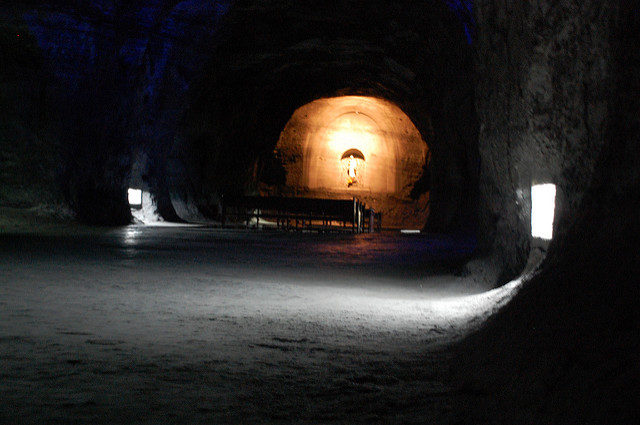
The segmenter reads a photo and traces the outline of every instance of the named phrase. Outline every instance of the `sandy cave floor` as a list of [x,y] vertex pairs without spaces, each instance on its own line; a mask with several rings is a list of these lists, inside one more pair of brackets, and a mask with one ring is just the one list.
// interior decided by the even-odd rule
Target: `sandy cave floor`
[[465,419],[461,406],[474,403],[474,395],[461,393],[448,384],[447,375],[453,365],[445,347],[483,322],[500,300],[508,299],[512,286],[489,292],[478,282],[450,274],[452,264],[467,256],[474,243],[461,238],[387,235],[309,235],[181,227],[132,226],[111,230],[38,234],[0,234],[0,397],[0,422],[55,423],[159,423],[167,420],[183,423],[370,423],[375,421],[406,423],[455,423]]

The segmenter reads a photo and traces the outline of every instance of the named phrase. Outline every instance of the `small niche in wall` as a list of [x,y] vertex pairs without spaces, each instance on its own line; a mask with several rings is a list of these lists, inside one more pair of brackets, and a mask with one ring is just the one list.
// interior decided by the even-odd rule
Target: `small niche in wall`
[[539,184],[531,186],[531,199],[532,203],[531,214],[531,233],[534,238],[539,238],[545,240],[551,240],[553,236],[553,226],[555,211],[556,185],[552,184]]
[[364,179],[365,165],[365,159],[363,153],[357,149],[349,149],[341,155],[341,168],[348,188],[356,185]]
[[142,207],[142,190],[133,188],[129,188],[128,191],[128,202],[131,208],[134,209],[141,209]]

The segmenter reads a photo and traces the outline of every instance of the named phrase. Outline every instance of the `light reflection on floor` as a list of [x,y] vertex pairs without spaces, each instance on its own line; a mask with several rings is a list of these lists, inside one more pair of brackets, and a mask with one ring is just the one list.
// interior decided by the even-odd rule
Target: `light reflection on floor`
[[[17,237],[0,249],[0,349],[6,364],[1,388],[11,410],[0,407],[0,417],[13,411],[41,413],[45,419],[71,411],[92,422],[99,416],[114,421],[113,408],[119,412],[115,422],[127,422],[142,410],[150,421],[163,412],[178,412],[190,420],[235,421],[249,413],[264,419],[273,403],[292,404],[281,408],[293,415],[309,402],[312,394],[327,394],[306,411],[310,418],[348,394],[343,409],[376,409],[375,392],[382,391],[400,399],[418,389],[400,365],[462,337],[515,292],[517,281],[492,292],[475,283],[443,272],[442,259],[467,255],[473,243],[453,238],[398,237],[394,235],[324,236],[227,231],[195,228],[152,228],[132,226],[95,235],[41,238]],[[215,407],[212,411],[193,407],[203,400]],[[446,388],[446,383],[436,380],[424,385]],[[122,396],[129,400],[126,406],[113,406]],[[279,401],[270,396],[275,387],[280,392]],[[82,408],[87,399],[93,408]]]

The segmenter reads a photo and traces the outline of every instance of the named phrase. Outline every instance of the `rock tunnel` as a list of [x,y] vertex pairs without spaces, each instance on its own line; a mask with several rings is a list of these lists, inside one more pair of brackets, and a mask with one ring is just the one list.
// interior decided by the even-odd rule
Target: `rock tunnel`
[[[439,1],[341,1],[333,8],[318,7],[316,2],[267,1],[221,2],[50,2],[2,5],[0,49],[0,83],[2,163],[0,206],[31,207],[44,201],[69,207],[81,222],[104,225],[127,224],[131,219],[126,193],[132,181],[148,190],[165,220],[216,220],[225,197],[240,193],[300,193],[343,198],[357,192],[388,217],[390,227],[416,227],[432,232],[472,232],[478,239],[477,259],[459,272],[490,276],[496,287],[518,276],[534,255],[547,256],[516,298],[460,349],[461,362],[493,382],[497,403],[507,411],[515,404],[522,416],[510,419],[541,417],[551,422],[634,423],[632,404],[619,395],[637,392],[638,274],[638,205],[640,61],[637,48],[640,27],[636,2],[606,1],[563,2]],[[555,185],[553,240],[539,249],[532,233],[532,187],[541,184]],[[562,401],[565,410],[559,413],[539,401],[552,396]],[[474,392],[474,383],[469,380],[465,391]],[[508,343],[495,344],[496,334]]]
[[422,228],[426,222],[427,215],[428,193],[417,199],[411,199],[411,191],[422,176],[428,153],[427,144],[409,118],[396,106],[389,102],[376,98],[357,96],[345,96],[316,100],[297,109],[283,130],[276,146],[276,157],[280,159],[286,172],[286,184],[272,189],[295,196],[307,196],[334,199],[347,199],[357,197],[383,215],[385,227],[397,227]]
[[[473,49],[466,38],[460,19],[444,4],[436,2],[419,6],[409,2],[375,9],[346,1],[343,7],[321,12],[303,1],[291,9],[276,2],[263,3],[258,9],[250,1],[230,8],[212,45],[212,57],[195,82],[175,150],[186,154],[175,158],[189,178],[186,186],[179,175],[172,179],[181,192],[182,203],[194,203],[199,211],[214,220],[220,211],[221,198],[246,194],[271,193],[346,200],[356,195],[383,215],[383,227],[396,228],[429,229],[442,232],[474,231],[477,204],[478,176],[477,120],[473,102]],[[341,156],[350,149],[358,150],[360,180],[349,183],[345,178],[347,158]],[[424,48],[425,56],[418,59],[407,54],[406,43],[414,43],[416,48]],[[407,33],[398,34],[397,25],[406,26]],[[242,50],[229,47],[241,42]],[[455,62],[456,72],[446,71]],[[330,30],[320,23],[330,21]],[[256,29],[247,34],[246,25]],[[386,19],[389,11],[396,18]],[[241,155],[236,148],[244,145]]]

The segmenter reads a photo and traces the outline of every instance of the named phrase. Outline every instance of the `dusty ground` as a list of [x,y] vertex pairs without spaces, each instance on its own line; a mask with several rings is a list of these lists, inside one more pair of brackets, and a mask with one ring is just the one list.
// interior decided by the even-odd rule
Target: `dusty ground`
[[442,262],[466,256],[473,244],[461,239],[389,235],[331,236],[277,234],[195,228],[130,227],[110,230],[29,232],[0,234],[0,358],[2,366],[0,385],[0,422],[51,423],[159,423],[167,420],[180,423],[465,423],[465,407],[474,403],[474,397],[447,383],[453,365],[445,347],[482,322],[501,299],[508,298],[512,287],[484,293],[482,285],[445,273],[452,264]]

